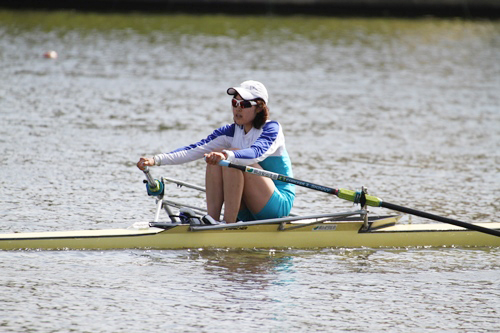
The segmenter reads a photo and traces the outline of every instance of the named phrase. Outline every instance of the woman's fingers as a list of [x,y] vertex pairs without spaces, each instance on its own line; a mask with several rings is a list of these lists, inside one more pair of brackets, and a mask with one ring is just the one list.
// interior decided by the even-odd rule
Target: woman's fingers
[[[141,157],[137,164],[137,166],[140,170],[144,170],[146,166],[152,166],[154,165],[154,160],[150,158],[147,158]],[[153,162],[151,162],[152,160]]]
[[205,154],[205,159],[208,164],[214,165],[218,164],[218,162],[224,158],[224,155],[222,153],[216,152],[210,152],[212,153]]

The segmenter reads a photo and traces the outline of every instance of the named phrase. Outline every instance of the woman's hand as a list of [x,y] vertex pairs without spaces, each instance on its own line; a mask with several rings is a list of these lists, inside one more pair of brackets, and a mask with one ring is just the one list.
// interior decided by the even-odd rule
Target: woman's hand
[[155,162],[153,158],[151,158],[141,157],[137,164],[137,166],[140,170],[144,171],[144,169],[148,166],[154,166],[155,164]]
[[216,165],[222,160],[225,160],[227,157],[224,153],[220,152],[210,152],[212,153],[205,154],[205,160],[207,164]]

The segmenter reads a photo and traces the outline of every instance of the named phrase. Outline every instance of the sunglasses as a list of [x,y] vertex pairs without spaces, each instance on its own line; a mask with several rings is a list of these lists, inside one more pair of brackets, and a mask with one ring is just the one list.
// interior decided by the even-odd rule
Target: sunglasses
[[254,101],[248,101],[244,100],[240,101],[234,98],[232,100],[232,106],[234,107],[249,108],[256,105],[258,104]]

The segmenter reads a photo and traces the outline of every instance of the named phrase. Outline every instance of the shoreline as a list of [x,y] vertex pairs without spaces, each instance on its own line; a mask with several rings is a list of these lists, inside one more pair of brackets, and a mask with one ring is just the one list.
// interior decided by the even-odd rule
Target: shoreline
[[145,12],[196,14],[264,15],[297,15],[382,17],[448,17],[475,18],[500,18],[500,1],[494,0],[349,0],[227,0],[88,0],[75,0],[71,1],[57,0],[38,1],[34,0],[0,0],[0,8],[20,10],[66,10],[124,12],[136,11]]

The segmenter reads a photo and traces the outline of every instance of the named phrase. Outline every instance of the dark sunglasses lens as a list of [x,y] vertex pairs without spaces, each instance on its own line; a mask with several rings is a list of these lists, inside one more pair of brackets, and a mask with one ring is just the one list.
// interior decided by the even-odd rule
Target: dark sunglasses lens
[[235,99],[232,99],[232,106],[235,107],[248,108],[252,107],[252,103],[249,101],[239,101]]

